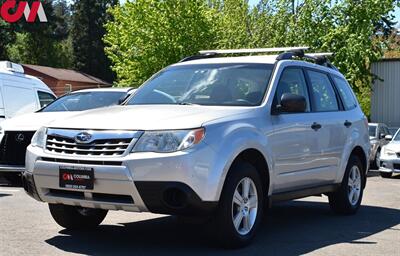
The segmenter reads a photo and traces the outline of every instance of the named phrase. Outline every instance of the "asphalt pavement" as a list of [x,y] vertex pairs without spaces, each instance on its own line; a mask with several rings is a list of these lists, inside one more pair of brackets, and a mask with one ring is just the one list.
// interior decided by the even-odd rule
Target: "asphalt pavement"
[[378,176],[369,177],[362,206],[356,216],[338,216],[330,212],[326,197],[315,197],[278,204],[264,216],[264,221],[253,243],[244,249],[229,251],[218,248],[210,240],[208,230],[202,225],[182,223],[175,217],[142,213],[110,212],[101,226],[96,230],[84,232],[69,232],[60,227],[52,220],[46,204],[37,202],[26,195],[21,187],[0,186],[0,255],[144,255],[305,255],[386,255],[391,256],[400,255],[400,176],[390,179],[384,179]]

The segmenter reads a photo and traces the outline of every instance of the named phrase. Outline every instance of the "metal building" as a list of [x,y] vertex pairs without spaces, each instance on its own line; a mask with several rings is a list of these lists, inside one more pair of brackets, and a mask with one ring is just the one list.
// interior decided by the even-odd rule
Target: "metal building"
[[400,59],[383,59],[378,62],[372,64],[372,72],[384,81],[376,80],[372,87],[371,104],[371,122],[377,122],[384,123],[390,127],[400,127]]

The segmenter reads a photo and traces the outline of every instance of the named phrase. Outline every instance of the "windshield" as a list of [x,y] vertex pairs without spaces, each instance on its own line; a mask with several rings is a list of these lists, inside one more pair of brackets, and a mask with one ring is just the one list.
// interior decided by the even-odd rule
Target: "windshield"
[[369,125],[369,136],[371,137],[375,137],[376,135],[376,130],[377,126],[375,126]]
[[125,92],[114,92],[116,91],[108,92],[104,91],[98,92],[81,92],[69,94],[62,97],[56,100],[41,110],[41,112],[53,112],[76,111],[82,111],[97,108],[109,106],[118,104],[125,98],[126,94]]
[[228,106],[256,106],[261,104],[272,72],[273,64],[202,64],[200,65],[190,65],[170,67],[160,72],[142,86],[128,102],[127,105],[160,104],[205,105]]

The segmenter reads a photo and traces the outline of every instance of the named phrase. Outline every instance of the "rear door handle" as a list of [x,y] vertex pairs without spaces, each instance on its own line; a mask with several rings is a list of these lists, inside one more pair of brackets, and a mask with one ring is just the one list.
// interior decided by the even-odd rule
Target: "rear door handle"
[[316,131],[317,131],[322,128],[321,124],[319,124],[315,122],[311,125],[311,127],[312,129]]
[[348,128],[351,127],[352,124],[353,123],[347,120],[344,122],[344,126]]

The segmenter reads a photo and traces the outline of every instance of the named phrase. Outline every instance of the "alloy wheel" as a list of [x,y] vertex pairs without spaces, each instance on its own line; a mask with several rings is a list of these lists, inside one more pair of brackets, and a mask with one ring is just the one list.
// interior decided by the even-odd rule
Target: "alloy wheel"
[[236,230],[240,235],[247,235],[252,229],[256,221],[258,209],[258,198],[257,189],[252,179],[248,177],[244,177],[239,183],[236,188],[233,196],[232,205],[232,220]]
[[357,166],[353,166],[350,171],[348,181],[348,196],[350,204],[353,206],[357,205],[358,202],[360,197],[361,191],[361,175],[360,170]]

